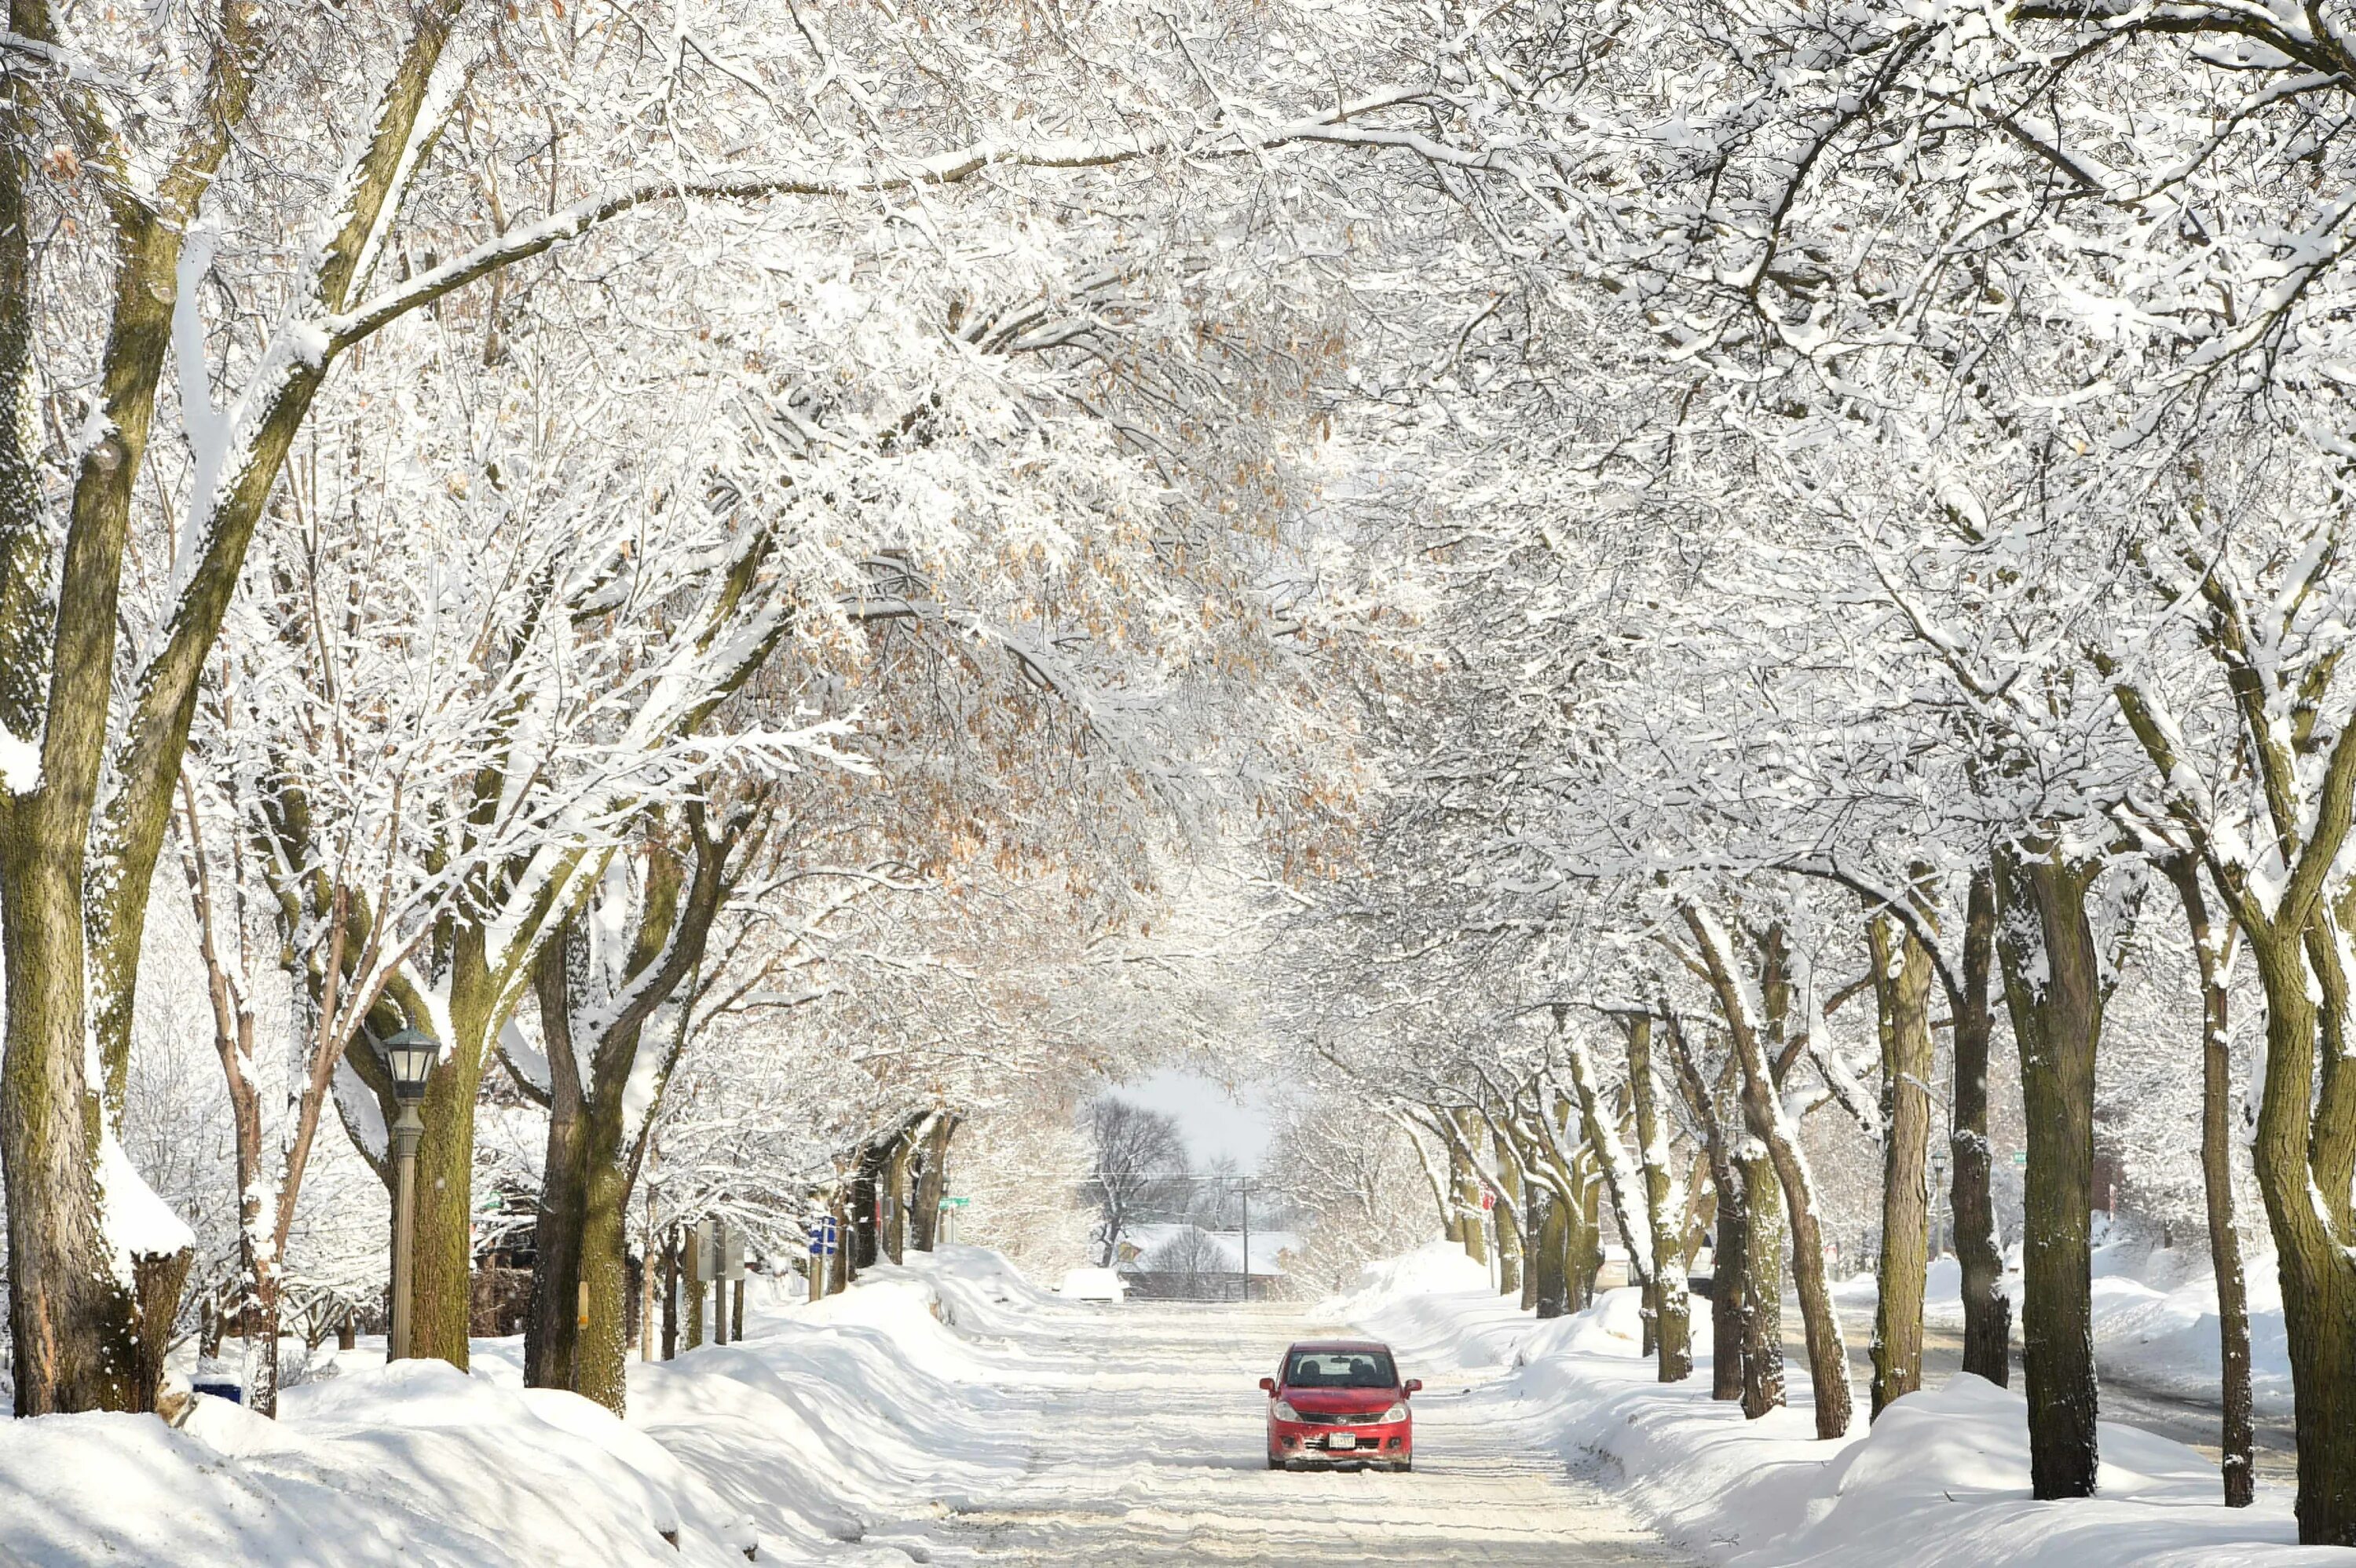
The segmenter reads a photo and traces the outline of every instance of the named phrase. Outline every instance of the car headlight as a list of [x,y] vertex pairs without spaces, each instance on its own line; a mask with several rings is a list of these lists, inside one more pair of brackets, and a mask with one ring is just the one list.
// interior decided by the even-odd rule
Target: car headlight
[[1299,1418],[1298,1413],[1287,1401],[1280,1398],[1275,1401],[1272,1406],[1272,1413],[1276,1419],[1287,1422],[1297,1422]]
[[1407,1403],[1403,1401],[1395,1403],[1385,1412],[1381,1419],[1384,1424],[1393,1424],[1408,1420],[1408,1409]]

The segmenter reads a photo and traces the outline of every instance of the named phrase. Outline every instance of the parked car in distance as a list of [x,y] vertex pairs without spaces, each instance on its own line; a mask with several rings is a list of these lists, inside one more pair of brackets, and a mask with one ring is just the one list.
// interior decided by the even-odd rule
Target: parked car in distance
[[1057,1294],[1068,1299],[1118,1303],[1124,1301],[1126,1287],[1117,1270],[1110,1268],[1080,1268],[1067,1271],[1057,1289]]
[[1269,1399],[1267,1430],[1268,1467],[1298,1470],[1312,1467],[1381,1466],[1398,1471],[1412,1470],[1413,1445],[1409,1396],[1422,1387],[1420,1380],[1400,1380],[1391,1349],[1377,1341],[1337,1339],[1297,1342],[1286,1349],[1275,1377],[1259,1380]]

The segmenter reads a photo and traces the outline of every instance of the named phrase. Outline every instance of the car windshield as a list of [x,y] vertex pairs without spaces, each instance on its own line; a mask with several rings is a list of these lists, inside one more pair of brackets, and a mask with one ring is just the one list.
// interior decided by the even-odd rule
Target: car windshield
[[1387,1388],[1397,1386],[1398,1380],[1392,1358],[1386,1349],[1361,1350],[1297,1351],[1290,1355],[1285,1383],[1292,1388]]

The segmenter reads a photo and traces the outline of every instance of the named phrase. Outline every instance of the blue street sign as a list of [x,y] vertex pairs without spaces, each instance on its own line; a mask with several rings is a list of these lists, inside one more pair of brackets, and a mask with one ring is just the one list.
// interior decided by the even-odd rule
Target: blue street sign
[[830,1215],[813,1221],[809,1227],[809,1253],[814,1256],[835,1256],[840,1252],[840,1241],[837,1224]]

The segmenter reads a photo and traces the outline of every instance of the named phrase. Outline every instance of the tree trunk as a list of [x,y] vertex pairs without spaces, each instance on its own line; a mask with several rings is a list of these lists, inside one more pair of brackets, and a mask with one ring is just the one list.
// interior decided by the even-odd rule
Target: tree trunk
[[[134,1284],[139,1308],[136,1356],[132,1371],[132,1387],[145,1390],[150,1409],[166,1371],[166,1360],[177,1308],[195,1255],[192,1248],[167,1254],[142,1254],[134,1261]],[[263,1372],[271,1381],[269,1394],[274,1413],[278,1368],[277,1339],[281,1296],[274,1285],[263,1306],[262,1325],[268,1349]]]
[[909,1178],[913,1128],[895,1139],[886,1170],[884,1245],[890,1263],[903,1264],[906,1249]]
[[880,1230],[877,1216],[877,1161],[873,1150],[863,1155],[852,1181],[849,1201],[851,1226],[846,1234],[846,1244],[852,1253],[858,1269],[875,1267],[882,1254]]
[[[471,1183],[476,1107],[491,1046],[520,996],[502,995],[485,961],[485,933],[480,927],[462,924],[455,930],[446,978],[448,1040],[428,1082],[420,1113],[423,1125],[416,1157],[411,1333],[412,1355],[443,1359],[464,1371],[469,1365],[473,1218]],[[380,1051],[356,1046],[344,1059],[374,1093],[385,1125],[391,1125],[398,1108]],[[397,1191],[397,1164],[389,1149],[369,1158],[390,1191]],[[398,1217],[389,1211],[389,1232]],[[381,1019],[370,1029],[380,1033]]]
[[1652,1349],[1650,1245],[1638,1231],[1644,1223],[1642,1196],[1634,1190],[1638,1178],[1628,1167],[1616,1117],[1607,1116],[1590,1055],[1580,1035],[1567,1029],[1567,1008],[1556,1008],[1558,1029],[1589,1148],[1592,1153],[1629,1260],[1632,1282],[1645,1291],[1644,1316],[1648,1354]]
[[910,1217],[913,1243],[917,1251],[928,1253],[935,1251],[941,1200],[945,1193],[947,1152],[958,1120],[949,1111],[936,1112],[924,1127],[915,1187],[915,1204]]
[[573,1390],[620,1414],[626,1411],[629,1279],[626,1221],[631,1185],[629,1171],[616,1161],[600,1159],[591,1163],[580,1230],[581,1246],[578,1279],[586,1285],[586,1321],[576,1324]]
[[1746,1398],[1746,1350],[1750,1301],[1748,1235],[1750,1225],[1747,1196],[1711,1091],[1676,1015],[1669,1011],[1665,1019],[1680,1090],[1703,1136],[1705,1154],[1716,1195],[1712,1266],[1712,1398],[1732,1402]]
[[2003,913],[1997,944],[2008,1009],[2020,1053],[2028,1148],[2023,1322],[2033,1494],[2040,1500],[2092,1496],[2098,1469],[2097,1386],[2092,1342],[2091,1281],[2094,1073],[2104,999],[2095,940],[2084,902],[2099,867],[2003,852],[1996,859],[1997,895]]
[[1536,1291],[1535,1312],[1540,1319],[1565,1316],[1571,1308],[1571,1205],[1548,1189],[1537,1200],[1539,1228],[1530,1276]]
[[1681,1229],[1685,1205],[1670,1159],[1665,1125],[1658,1111],[1653,1058],[1654,1018],[1642,1016],[1628,1020],[1628,1066],[1646,1218],[1651,1233],[1659,1381],[1679,1382],[1691,1372],[1690,1309]]
[[0,800],[0,938],[5,938],[5,1058],[0,1058],[0,1148],[4,1148],[16,1414],[22,1416],[98,1410],[130,1411],[152,1408],[155,1391],[139,1379],[141,1325],[138,1303],[112,1269],[97,1179],[103,1116],[96,1084],[87,1082],[80,891],[83,859],[80,838],[51,830],[50,785],[33,795]]
[[253,1017],[231,1002],[225,975],[216,970],[209,976],[216,1008],[216,1046],[223,1062],[231,1115],[235,1174],[239,1200],[240,1318],[246,1324],[245,1405],[257,1413],[275,1418],[280,1381],[278,1332],[281,1317],[281,1266],[273,1238],[276,1214],[269,1211],[262,1172],[263,1136],[258,1090],[247,1069],[253,1061]]
[[1499,1184],[1505,1191],[1496,1203],[1495,1226],[1499,1260],[1499,1290],[1502,1295],[1518,1296],[1522,1293],[1525,1261],[1522,1253],[1522,1214],[1525,1190],[1518,1159],[1508,1140],[1493,1125],[1491,1129],[1493,1149],[1498,1170]]
[[470,1365],[472,1230],[471,1182],[475,1115],[483,1063],[479,1042],[471,1049],[464,1044],[432,1075],[422,1114],[425,1127],[417,1154],[411,1328],[412,1355],[442,1359],[463,1371]]
[[1741,1172],[1731,1159],[1727,1159],[1722,1171],[1713,1169],[1713,1182],[1726,1183],[1719,1189],[1712,1276],[1712,1399],[1737,1403],[1747,1400],[1752,1381],[1747,1370],[1751,1301],[1748,1240],[1751,1228],[1748,1202],[1741,1189]]
[[1742,1206],[1740,1335],[1741,1404],[1746,1418],[1756,1419],[1786,1403],[1781,1301],[1783,1230],[1773,1167],[1762,1143],[1754,1136],[1744,1139],[1736,1165],[1746,1200]]
[[687,1227],[681,1237],[682,1265],[680,1272],[680,1293],[683,1308],[684,1349],[691,1350],[705,1343],[705,1313],[708,1297],[701,1272],[701,1250],[695,1227]]
[[1458,1238],[1471,1259],[1485,1265],[1488,1260],[1487,1228],[1480,1200],[1483,1189],[1468,1152],[1469,1134],[1465,1116],[1461,1111],[1443,1112],[1450,1123],[1449,1140],[1451,1170],[1458,1224]]
[[2259,1184],[2276,1246],[2287,1344],[2292,1367],[2298,1487],[2294,1510],[2302,1544],[2356,1546],[2356,1256],[2334,1232],[2329,1200],[2319,1197],[2310,1160],[2319,1025],[2314,983],[2299,935],[2255,931],[2244,923],[2267,997],[2267,1048],[2254,1155]]
[[1951,1207],[1965,1318],[1962,1369],[2002,1387],[2008,1385],[2011,1302],[2003,1291],[2003,1264],[1990,1186],[1992,1152],[1989,1137],[1987,1076],[1993,1022],[1990,985],[1994,965],[1995,901],[1991,876],[1986,870],[1974,875],[1968,893],[1963,955],[1962,997],[1954,998],[1953,1102],[1950,1147],[1952,1166]]
[[[1852,1410],[1845,1350],[1826,1278],[1818,1206],[1807,1161],[1782,1104],[1779,1083],[1768,1053],[1771,1040],[1780,1047],[1789,1004],[1782,933],[1771,929],[1762,945],[1765,1019],[1754,1015],[1750,990],[1733,968],[1740,960],[1715,919],[1687,904],[1685,918],[1699,946],[1726,1019],[1740,1072],[1746,1119],[1754,1136],[1764,1140],[1766,1159],[1782,1189],[1791,1235],[1794,1279],[1801,1307],[1815,1392],[1815,1424],[1819,1438],[1839,1437],[1847,1433]],[[1774,1207],[1760,1198],[1754,1168],[1760,1162],[1746,1159],[1746,1189],[1755,1197],[1751,1204],[1753,1301],[1763,1307],[1768,1298],[1758,1293],[1762,1212]]]
[[679,1354],[680,1239],[678,1228],[674,1225],[663,1242],[662,1264],[663,1285],[660,1317],[661,1357],[666,1362]]
[[536,1217],[535,1254],[530,1298],[525,1324],[524,1381],[530,1387],[569,1390],[575,1387],[578,1308],[591,1154],[588,1115],[570,1036],[572,1021],[561,947],[553,944],[539,967],[542,1028],[550,1065],[551,1093],[541,1191]]
[[1537,1306],[1539,1292],[1539,1276],[1542,1267],[1544,1214],[1540,1211],[1549,1203],[1549,1191],[1528,1175],[1526,1165],[1524,1200],[1522,1204],[1522,1244],[1524,1262],[1520,1306],[1523,1310],[1534,1311]]
[[1883,1170],[1880,1255],[1877,1275],[1878,1302],[1871,1351],[1870,1413],[1874,1418],[1896,1400],[1921,1388],[1928,1209],[1925,1170],[1931,1119],[1929,1088],[1933,1055],[1927,1008],[1933,970],[1927,948],[1895,920],[1884,914],[1868,921],[1874,987],[1878,1003],[1882,1065]]
[[2201,1162],[2210,1244],[2219,1305],[2222,1379],[2221,1469],[2225,1506],[2246,1507],[2254,1501],[2254,1402],[2246,1284],[2233,1202],[2232,1157],[2233,1089],[2229,1032],[2230,1010],[2223,935],[2211,923],[2197,862],[2188,854],[2163,862],[2188,922],[2203,997]]

